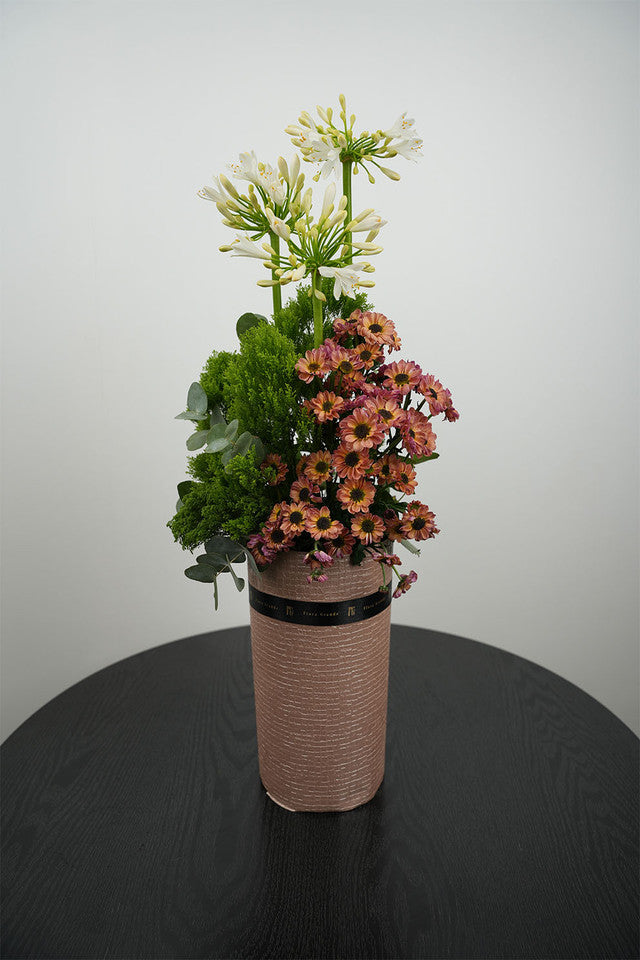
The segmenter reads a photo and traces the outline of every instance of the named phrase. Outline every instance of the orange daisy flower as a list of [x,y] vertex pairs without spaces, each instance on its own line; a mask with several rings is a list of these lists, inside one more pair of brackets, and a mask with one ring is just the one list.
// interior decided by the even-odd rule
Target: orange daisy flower
[[304,503],[294,502],[283,507],[281,515],[281,527],[287,535],[295,536],[305,531],[308,511],[308,507]]
[[394,514],[393,515],[385,519],[385,537],[390,540],[395,541],[401,541],[405,536],[401,529],[402,523],[402,518]]
[[413,465],[394,456],[391,456],[389,466],[392,473],[392,485],[401,492],[409,495],[413,494],[417,485],[417,476],[416,471]]
[[368,341],[378,344],[391,344],[395,331],[395,326],[392,321],[382,314],[374,312],[368,312],[361,315],[358,320],[357,327],[358,332]]
[[367,473],[371,468],[371,463],[367,450],[357,450],[352,447],[342,443],[337,448],[333,454],[332,460],[332,464],[335,471],[341,478],[356,479]]
[[357,369],[355,361],[355,353],[346,348],[339,346],[332,346],[328,353],[328,361],[332,369],[347,377],[354,377],[357,373]]
[[327,451],[317,451],[309,455],[304,470],[304,474],[308,479],[317,483],[324,483],[330,476],[332,464],[332,455]]
[[395,400],[386,398],[382,396],[374,396],[368,397],[365,403],[365,407],[373,411],[384,423],[389,428],[394,425],[401,415],[401,408]]
[[450,393],[433,375],[429,375],[422,376],[417,386],[417,391],[424,396],[427,400],[430,412],[433,416],[444,412],[450,400]]
[[278,551],[284,550],[290,547],[293,538],[285,532],[281,526],[267,524],[263,529],[263,535],[266,546],[273,550]]
[[369,341],[365,341],[354,348],[352,355],[353,361],[358,369],[371,369],[376,362],[380,361],[383,357],[383,352],[381,347]]
[[417,388],[422,376],[422,372],[420,367],[412,361],[399,360],[391,363],[384,366],[381,370],[385,378],[384,382],[387,387],[397,390],[404,395]]
[[381,425],[381,421],[373,411],[364,407],[356,409],[352,414],[343,419],[340,423],[340,432],[342,441],[356,450],[363,450],[379,444],[384,438],[385,430]]
[[436,436],[429,420],[422,412],[412,409],[402,411],[400,422],[396,425],[400,430],[407,452],[413,456],[427,456],[434,452],[436,445]]
[[392,469],[391,461],[392,457],[389,455],[385,455],[373,463],[371,471],[378,479],[380,482],[390,486],[394,478],[394,473]]
[[352,552],[356,542],[354,537],[345,529],[342,530],[344,531],[327,544],[327,549],[331,556],[336,559],[343,558],[349,556]]
[[290,499],[296,502],[303,503],[318,502],[321,498],[321,493],[318,487],[303,477],[295,481],[290,488]]
[[321,377],[330,372],[331,368],[328,362],[325,347],[319,347],[307,351],[303,357],[299,358],[295,365],[296,370],[300,379],[307,383],[311,383],[315,376]]
[[316,397],[309,401],[309,407],[314,413],[318,421],[323,422],[339,418],[341,412],[345,405],[343,397],[337,396],[333,391],[321,391]]
[[332,520],[328,506],[323,506],[319,508],[309,508],[307,518],[306,529],[315,540],[324,539],[332,540],[338,537],[345,529],[343,525],[337,520]]
[[380,541],[383,537],[385,532],[385,525],[383,520],[378,516],[368,512],[357,514],[351,521],[351,530],[352,534],[365,544],[369,544]]
[[261,472],[271,467],[275,469],[275,475],[267,482],[273,486],[283,482],[286,477],[288,470],[287,466],[282,459],[277,453],[269,453],[260,465]]
[[347,480],[343,483],[339,485],[337,492],[337,498],[350,513],[354,514],[368,509],[375,496],[376,489],[374,485],[362,478],[354,480]]
[[439,531],[435,524],[435,514],[429,510],[430,509],[419,501],[414,501],[409,504],[407,509],[403,516],[401,530],[404,536],[410,539],[421,540],[434,537]]

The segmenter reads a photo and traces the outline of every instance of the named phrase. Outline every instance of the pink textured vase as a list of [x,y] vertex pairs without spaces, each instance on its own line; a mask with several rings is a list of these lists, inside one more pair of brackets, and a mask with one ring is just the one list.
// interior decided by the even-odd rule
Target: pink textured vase
[[281,556],[261,574],[249,572],[252,651],[260,776],[270,798],[291,811],[346,811],[372,799],[384,777],[390,626],[390,589],[380,590],[384,579],[380,564],[368,558],[359,566],[352,566],[347,558],[333,563],[326,583],[307,583],[308,568],[303,565],[301,553],[293,551]]

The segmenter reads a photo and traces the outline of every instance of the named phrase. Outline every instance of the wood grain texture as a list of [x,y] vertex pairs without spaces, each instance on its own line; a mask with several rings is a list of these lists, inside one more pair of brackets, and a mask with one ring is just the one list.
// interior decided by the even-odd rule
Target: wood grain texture
[[185,639],[137,655],[93,675],[52,701],[17,730],[3,746],[3,907],[2,958],[84,958],[436,958],[638,958],[638,740],[618,719],[576,687],[526,660],[469,640],[408,627],[392,627],[386,775],[372,802],[344,814],[289,813],[269,801],[259,780],[248,627]]
[[[384,776],[389,653],[390,606],[380,613],[361,622],[320,626],[282,622],[250,609],[252,653],[260,776],[270,798],[291,811],[346,811],[372,799]],[[249,573],[250,583],[272,596],[327,603],[369,596],[384,583],[381,565],[368,557],[359,568],[345,559],[336,561],[326,582],[309,584],[301,554],[291,552],[278,559],[264,574]]]

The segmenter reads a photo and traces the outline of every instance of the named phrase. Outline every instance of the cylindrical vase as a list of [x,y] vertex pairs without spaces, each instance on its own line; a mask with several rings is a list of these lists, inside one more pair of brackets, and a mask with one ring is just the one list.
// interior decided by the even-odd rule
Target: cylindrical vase
[[384,777],[388,682],[391,592],[389,585],[383,590],[384,574],[380,564],[368,557],[358,567],[346,559],[337,560],[328,570],[328,581],[307,583],[309,568],[303,564],[303,553],[292,551],[282,555],[262,573],[249,572],[251,636],[260,776],[267,792],[273,801],[292,811],[347,811],[372,799]]

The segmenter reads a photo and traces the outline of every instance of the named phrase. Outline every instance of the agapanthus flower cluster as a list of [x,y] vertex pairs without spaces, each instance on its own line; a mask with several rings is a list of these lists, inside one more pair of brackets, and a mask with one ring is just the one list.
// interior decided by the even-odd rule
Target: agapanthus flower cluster
[[335,559],[369,555],[399,578],[394,597],[406,592],[417,577],[414,571],[402,575],[397,571],[402,561],[393,551],[395,542],[424,541],[439,533],[432,510],[413,496],[417,483],[416,464],[436,457],[436,436],[431,422],[437,415],[450,422],[458,419],[449,390],[412,360],[392,360],[387,356],[402,347],[393,322],[381,313],[356,310],[346,319],[335,320],[333,335],[301,357],[295,364],[304,404],[312,421],[313,446],[292,465],[272,453],[262,465],[283,497],[274,506],[261,531],[250,538],[248,546],[258,566],[264,568],[280,554],[292,549],[302,550],[310,581],[323,582]]

